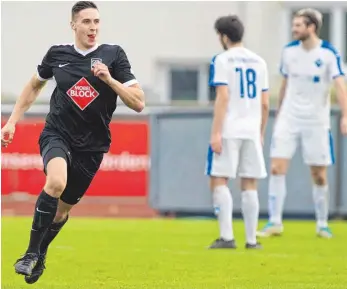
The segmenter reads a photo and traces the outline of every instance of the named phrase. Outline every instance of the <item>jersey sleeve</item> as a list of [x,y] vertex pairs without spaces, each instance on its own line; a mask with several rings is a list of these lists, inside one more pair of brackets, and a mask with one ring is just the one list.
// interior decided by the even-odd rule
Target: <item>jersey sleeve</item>
[[118,81],[122,83],[126,86],[130,86],[138,83],[132,69],[125,52],[122,48],[120,48],[117,59],[114,63],[113,71],[113,75],[112,76]]
[[50,48],[42,60],[42,62],[37,67],[37,78],[41,81],[45,81],[50,79],[53,77],[52,60],[52,52]]
[[209,86],[214,87],[219,86],[228,85],[227,69],[226,69],[225,65],[222,60],[221,57],[215,56],[212,60],[210,65],[210,69]]
[[268,91],[269,89],[269,78],[267,65],[264,60],[263,73],[262,90],[262,92]]
[[337,50],[335,49],[331,49],[332,52],[330,57],[329,70],[330,78],[333,79],[334,79],[340,76],[344,76],[345,74],[345,72],[343,70],[341,61],[341,57]]
[[280,67],[279,69],[282,76],[286,78],[288,77],[288,66],[286,56],[286,51],[284,48],[281,55],[280,63]]

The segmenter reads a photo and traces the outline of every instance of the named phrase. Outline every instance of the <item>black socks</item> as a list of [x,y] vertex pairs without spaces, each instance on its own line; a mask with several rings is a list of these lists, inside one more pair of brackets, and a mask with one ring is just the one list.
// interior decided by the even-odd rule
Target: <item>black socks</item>
[[35,253],[39,254],[39,251],[42,240],[47,230],[51,225],[55,217],[57,209],[58,203],[58,198],[55,198],[47,194],[46,192],[42,191],[40,195],[37,200],[35,208],[30,239],[29,245],[27,253]]
[[40,250],[40,254],[46,254],[47,250],[49,245],[58,234],[62,228],[66,223],[68,220],[69,216],[68,214],[66,218],[64,221],[57,223],[52,223],[45,234],[41,243]]

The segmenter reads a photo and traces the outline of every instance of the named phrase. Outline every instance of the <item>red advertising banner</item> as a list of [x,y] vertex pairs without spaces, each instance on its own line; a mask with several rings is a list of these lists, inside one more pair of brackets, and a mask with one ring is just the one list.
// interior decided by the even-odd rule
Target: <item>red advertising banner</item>
[[[147,175],[150,165],[150,160],[148,144],[148,125],[146,122],[132,121],[115,121],[110,124],[112,138],[112,142],[109,153],[105,155],[100,168],[86,194],[88,196],[125,196],[129,197],[134,196],[147,196]],[[4,195],[16,192],[23,192],[36,195],[41,192],[45,181],[45,176],[43,172],[43,166],[41,157],[39,153],[38,138],[44,126],[43,119],[38,120],[26,120],[17,124],[16,131],[13,142],[6,148],[2,148],[1,161],[1,193]]]

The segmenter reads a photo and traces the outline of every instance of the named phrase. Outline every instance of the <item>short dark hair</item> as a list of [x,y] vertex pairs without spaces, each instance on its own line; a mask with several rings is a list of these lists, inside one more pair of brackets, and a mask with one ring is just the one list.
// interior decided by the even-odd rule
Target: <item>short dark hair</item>
[[76,14],[77,14],[81,11],[85,9],[92,8],[99,10],[98,9],[95,3],[90,1],[78,1],[80,2],[75,3],[73,7],[72,8],[71,13],[72,19],[74,18]]
[[316,32],[317,34],[319,33],[322,26],[323,20],[322,14],[317,10],[315,9],[309,8],[305,8],[300,10],[295,13],[294,17],[303,17],[305,20],[305,24],[308,26],[313,24],[315,27]]
[[231,42],[236,43],[241,42],[243,38],[244,32],[244,26],[238,16],[234,15],[230,15],[228,16],[224,16],[217,19],[215,23],[215,27],[216,31],[222,35],[226,35],[229,39]]

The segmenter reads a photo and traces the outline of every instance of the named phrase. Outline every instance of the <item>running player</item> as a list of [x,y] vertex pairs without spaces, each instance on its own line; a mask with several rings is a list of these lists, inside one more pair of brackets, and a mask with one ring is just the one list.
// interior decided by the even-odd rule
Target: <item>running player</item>
[[269,222],[257,235],[262,236],[278,235],[283,232],[282,215],[284,201],[286,194],[285,176],[287,171],[289,162],[295,152],[298,142],[302,144],[304,163],[310,166],[313,183],[313,195],[316,217],[316,231],[319,236],[327,238],[332,237],[332,233],[328,226],[328,195],[327,166],[334,164],[334,157],[332,139],[330,131],[330,86],[332,81],[334,82],[339,103],[341,108],[342,116],[340,126],[342,134],[347,134],[347,98],[340,56],[334,47],[326,41],[322,40],[317,36],[322,25],[322,14],[314,9],[302,9],[295,14],[292,27],[293,35],[296,40],[290,43],[284,48],[280,70],[283,78],[280,96],[279,111],[274,129],[272,142],[271,153],[272,160],[268,199],[269,205]]
[[211,249],[224,248],[236,248],[234,237],[232,222],[233,199],[228,187],[229,178],[241,177],[242,203],[242,211],[245,224],[246,238],[246,248],[253,249],[258,249],[262,246],[256,241],[256,233],[259,211],[259,203],[257,189],[257,179],[265,178],[267,175],[264,161],[262,143],[268,117],[269,106],[267,65],[263,59],[253,52],[243,47],[242,40],[244,32],[244,27],[238,16],[226,16],[218,19],[215,24],[215,28],[219,37],[221,44],[225,51],[213,58],[210,68],[210,86],[216,87],[216,97],[210,144],[207,160],[206,172],[210,179],[210,187],[213,194],[213,201],[215,213],[217,215],[220,229],[220,237],[210,247]]
[[117,105],[117,95],[130,108],[139,112],[145,107],[144,94],[131,70],[131,66],[123,49],[117,45],[96,44],[100,23],[98,8],[93,2],[82,1],[75,4],[72,9],[71,27],[75,34],[75,43],[70,45],[55,45],[50,48],[37,69],[37,73],[31,79],[22,92],[7,123],[1,130],[2,147],[11,143],[15,130],[15,125],[36,99],[46,81],[54,77],[57,85],[51,97],[50,110],[46,119],[46,123],[39,140],[40,150],[43,159],[46,182],[36,202],[29,244],[26,253],[15,263],[15,271],[19,274],[25,275],[26,283],[35,283],[43,273],[48,246],[67,222],[70,210],[77,204],[87,190],[100,166],[104,154],[109,150],[110,142],[110,135],[109,124]]

